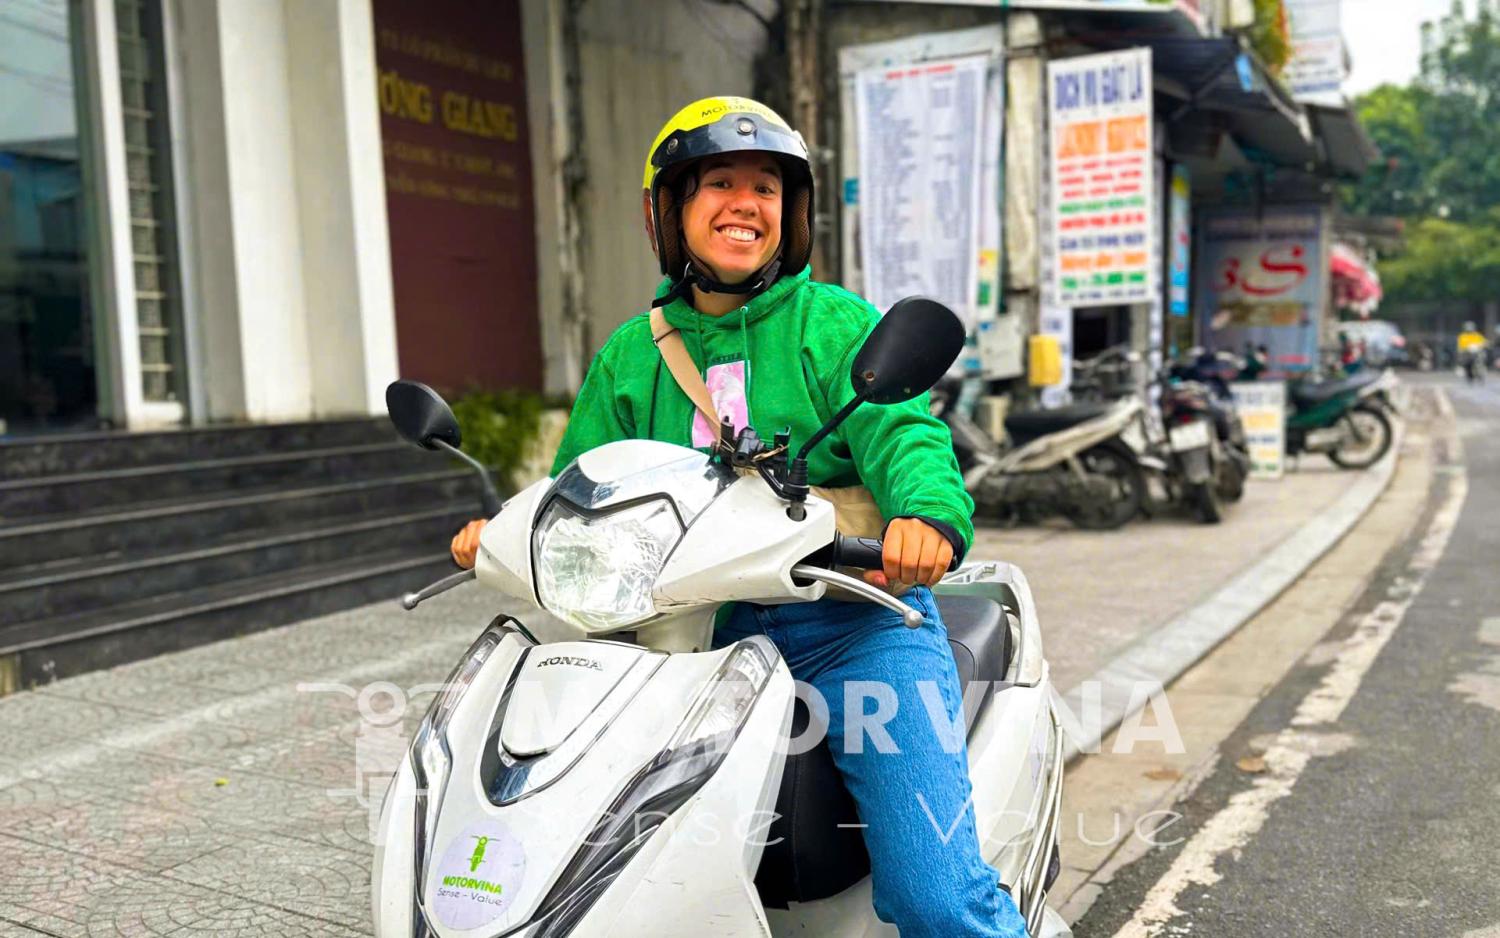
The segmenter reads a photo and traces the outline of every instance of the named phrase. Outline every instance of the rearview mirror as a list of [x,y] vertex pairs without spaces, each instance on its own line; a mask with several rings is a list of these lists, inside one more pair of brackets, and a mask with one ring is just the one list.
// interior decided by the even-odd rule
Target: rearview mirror
[[386,391],[386,400],[389,417],[400,436],[409,442],[428,450],[440,449],[435,441],[439,441],[456,450],[461,444],[461,435],[458,423],[450,407],[433,389],[419,382],[399,380],[389,385]]
[[956,315],[943,304],[925,297],[907,297],[895,303],[874,328],[857,355],[851,370],[851,380],[858,399],[878,404],[893,404],[910,400],[929,390],[940,380],[961,352],[965,341],[966,330]]

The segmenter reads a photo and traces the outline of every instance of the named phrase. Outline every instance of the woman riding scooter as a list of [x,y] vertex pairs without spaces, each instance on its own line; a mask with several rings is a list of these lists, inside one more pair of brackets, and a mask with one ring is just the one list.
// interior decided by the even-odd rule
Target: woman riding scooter
[[[855,396],[849,377],[852,357],[879,317],[872,305],[845,290],[809,280],[813,212],[812,177],[803,140],[774,111],[750,99],[727,97],[700,100],[679,111],[659,132],[648,153],[642,193],[646,228],[664,278],[651,312],[628,319],[608,340],[591,365],[552,471],[554,476],[583,452],[612,441],[642,437],[701,449],[715,447],[724,429],[752,427],[766,440],[789,426],[795,439],[805,439]],[[935,681],[949,720],[961,718],[963,694],[930,589],[962,557],[972,539],[971,509],[945,425],[929,414],[926,394],[905,404],[857,410],[809,460],[809,482],[830,489],[844,534],[884,535],[884,569],[866,575],[876,585],[908,589],[901,598],[927,620],[915,631],[884,606],[835,600],[768,606],[740,604],[717,625],[716,645],[763,633],[776,644],[795,678],[816,687],[829,704],[828,736],[838,768],[856,802],[871,863],[876,913],[906,936],[1025,936],[1025,927],[1011,898],[980,854],[964,749],[948,753],[935,734],[918,684]],[[894,715],[883,725],[888,739],[845,739],[845,682],[873,682],[894,690]],[[473,566],[482,521],[475,521],[453,540],[453,556],[462,566]],[[690,355],[690,374],[680,377],[668,352]],[[713,409],[698,406],[705,384]]]

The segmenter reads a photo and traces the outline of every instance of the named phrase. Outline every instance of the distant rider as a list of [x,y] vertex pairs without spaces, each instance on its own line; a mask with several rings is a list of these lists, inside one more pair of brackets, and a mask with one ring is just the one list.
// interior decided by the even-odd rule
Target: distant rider
[[1484,353],[1488,345],[1483,333],[1479,331],[1473,321],[1466,321],[1457,340],[1457,348],[1460,363],[1470,384],[1483,383],[1485,366]]

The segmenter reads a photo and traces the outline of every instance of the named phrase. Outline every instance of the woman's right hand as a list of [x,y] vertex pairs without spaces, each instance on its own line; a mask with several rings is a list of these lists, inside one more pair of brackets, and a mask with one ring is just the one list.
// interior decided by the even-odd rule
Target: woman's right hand
[[460,567],[465,569],[474,568],[480,540],[480,534],[487,521],[486,519],[477,519],[470,522],[453,538],[450,549],[454,562]]

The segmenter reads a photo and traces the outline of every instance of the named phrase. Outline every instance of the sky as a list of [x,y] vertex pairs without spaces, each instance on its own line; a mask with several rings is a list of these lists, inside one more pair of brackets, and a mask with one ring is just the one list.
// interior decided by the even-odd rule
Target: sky
[[[1345,93],[1351,98],[1383,83],[1404,84],[1417,74],[1420,51],[1420,26],[1423,21],[1440,18],[1450,10],[1452,0],[1343,0],[1342,9],[1343,32],[1352,61],[1352,71],[1344,86]],[[1466,9],[1473,12],[1473,0],[1465,0]]]

